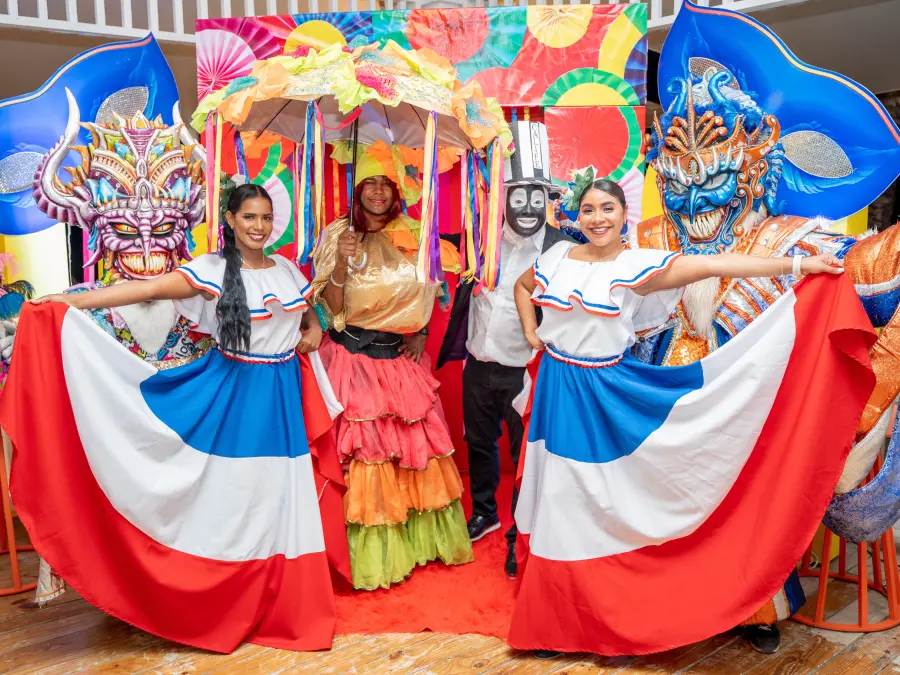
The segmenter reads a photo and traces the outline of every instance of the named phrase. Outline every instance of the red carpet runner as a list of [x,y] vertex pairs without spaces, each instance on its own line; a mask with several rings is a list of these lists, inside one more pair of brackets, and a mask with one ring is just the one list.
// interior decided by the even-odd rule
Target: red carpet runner
[[[505,533],[511,524],[510,505],[513,475],[505,474],[497,495],[502,527],[473,544],[475,561],[462,566],[447,567],[440,563],[433,563],[416,569],[407,581],[386,591],[338,591],[336,600],[337,616],[337,634],[413,633],[427,631],[462,634],[475,633],[506,638],[513,606],[516,582],[507,578],[503,569],[506,553]],[[466,491],[463,498],[467,517],[472,511],[466,475]]]

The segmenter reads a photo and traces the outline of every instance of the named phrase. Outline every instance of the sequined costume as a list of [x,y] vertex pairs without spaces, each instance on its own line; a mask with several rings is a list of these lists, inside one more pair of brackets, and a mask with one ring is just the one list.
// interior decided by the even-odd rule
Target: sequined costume
[[[365,267],[347,273],[343,311],[330,318],[330,336],[319,350],[335,393],[344,409],[335,426],[337,449],[346,472],[345,510],[354,588],[364,589],[386,588],[407,578],[417,566],[437,559],[449,565],[472,561],[472,551],[460,498],[464,489],[452,455],[454,451],[427,355],[418,364],[399,353],[404,336],[416,333],[428,325],[440,286],[417,283],[415,273],[416,239],[412,220],[402,216],[379,232],[361,235],[360,256],[365,253]],[[314,300],[327,308],[322,294],[333,270],[338,236],[347,229],[347,219],[335,221],[324,230],[315,255]],[[442,242],[442,266],[458,272],[459,257],[452,245]]]
[[[654,121],[648,159],[657,172],[664,214],[638,225],[638,247],[695,255],[730,252],[777,258],[831,253],[842,260],[875,327],[886,327],[871,354],[878,381],[859,428],[858,439],[887,431],[879,426],[900,391],[900,367],[900,338],[895,311],[900,300],[900,231],[895,227],[861,241],[831,231],[828,216],[850,215],[873,200],[896,173],[900,133],[873,95],[846,78],[799,63],[767,28],[738,13],[686,4],[664,47],[660,69],[660,90],[668,92],[665,113]],[[667,323],[646,333],[634,351],[642,359],[659,365],[678,366],[697,362],[733,339],[797,282],[787,259],[783,276],[752,279],[711,279],[688,286],[682,301]],[[771,624],[797,611],[805,598],[794,574],[773,601],[746,620],[748,624]],[[861,461],[848,461],[842,481],[850,490],[868,473],[874,454]],[[866,133],[854,134],[852,128],[866,120]]]

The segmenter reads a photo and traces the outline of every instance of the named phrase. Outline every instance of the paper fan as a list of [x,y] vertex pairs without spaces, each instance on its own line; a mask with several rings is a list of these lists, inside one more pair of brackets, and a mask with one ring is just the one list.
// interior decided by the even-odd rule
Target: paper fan
[[[412,49],[427,48],[444,57],[454,64],[464,61],[475,55],[488,37],[489,29],[489,17],[485,8],[472,8],[465,11],[452,13],[436,12],[429,10],[412,10],[406,22],[406,34]],[[449,26],[448,19],[452,22]]]
[[205,22],[206,28],[197,34],[197,59],[198,99],[202,100],[205,96],[224,87],[236,78],[248,75],[251,71],[256,60],[262,60],[281,52],[280,45],[264,26],[242,19],[218,19]]
[[642,219],[643,188],[644,182],[644,174],[637,168],[632,168],[617,182],[625,193],[626,201],[628,210],[627,217],[627,221],[629,228],[629,238],[636,235],[637,225]]
[[641,104],[645,102],[646,94],[647,42],[646,34],[647,14],[646,4],[628,5],[609,27],[601,43],[596,66],[598,70],[615,74],[622,77],[634,91]]
[[638,106],[642,103],[634,90],[624,79],[612,73],[590,68],[579,68],[564,74],[546,90],[542,102],[543,106]]
[[585,35],[592,17],[593,9],[592,5],[575,5],[571,6],[527,6],[527,23],[530,31],[540,43],[551,48],[563,48],[571,46],[580,40]]
[[530,106],[540,106],[543,90],[535,84],[533,78],[516,70],[497,67],[483,70],[474,75],[473,80],[479,83],[485,96],[497,99],[500,105],[507,107]]
[[[288,38],[285,47],[285,52],[290,53],[289,45],[292,39],[296,39],[298,43],[313,46],[319,48],[335,43],[346,45],[360,38],[364,39],[367,43],[372,41],[373,35],[373,28],[371,20],[360,12],[344,12],[340,13],[322,13],[294,15],[297,26]],[[342,37],[343,43],[335,39],[338,34]]]
[[197,35],[197,62],[198,96],[201,100],[210,94],[220,89],[236,78],[248,75],[251,71],[256,59],[251,48],[235,34],[219,30],[204,30]]
[[279,51],[283,51],[284,45],[291,32],[297,27],[297,23],[293,15],[276,15],[275,16],[253,17],[247,20],[252,21],[259,25],[278,41],[279,45]]
[[629,170],[643,163],[643,133],[645,112],[643,108],[601,106],[582,108],[547,108],[544,113],[550,148],[551,171],[554,181],[565,185],[575,170],[594,165],[599,176],[619,181]]

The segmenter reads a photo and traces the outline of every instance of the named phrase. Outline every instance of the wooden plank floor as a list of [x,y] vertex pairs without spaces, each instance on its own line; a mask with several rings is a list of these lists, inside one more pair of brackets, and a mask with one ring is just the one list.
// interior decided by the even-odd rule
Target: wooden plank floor
[[[566,655],[551,661],[539,661],[529,653],[519,653],[507,647],[501,640],[477,635],[418,634],[356,635],[337,636],[331,652],[297,653],[244,645],[228,656],[205,653],[157,638],[102,614],[71,591],[44,609],[28,609],[31,594],[0,598],[0,673],[66,674],[71,673],[171,675],[308,673],[351,674],[414,673],[418,675],[467,675],[477,673],[496,675],[534,675],[553,672],[558,675],[690,673],[694,675],[896,675],[900,675],[900,628],[866,635],[820,631],[790,621],[782,625],[783,641],[781,650],[773,656],[758,655],[736,634],[721,635],[696,645],[653,656],[614,659],[582,655]],[[855,589],[838,583],[829,589],[828,616],[856,616]],[[36,572],[36,558],[32,553],[22,556],[23,573],[30,579]],[[9,584],[9,558],[0,556],[0,587]],[[886,605],[870,592],[873,621]]]

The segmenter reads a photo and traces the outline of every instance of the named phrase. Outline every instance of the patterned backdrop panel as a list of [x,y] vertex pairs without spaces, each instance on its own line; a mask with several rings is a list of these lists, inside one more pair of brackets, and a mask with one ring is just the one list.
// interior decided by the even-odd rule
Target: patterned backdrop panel
[[[340,44],[350,48],[365,43],[394,41],[406,48],[428,48],[452,61],[462,81],[478,80],[485,95],[496,98],[507,110],[508,119],[532,119],[547,123],[555,180],[565,186],[573,170],[593,164],[600,173],[620,182],[632,194],[639,194],[643,181],[643,133],[645,126],[647,51],[647,9],[644,3],[631,4],[404,10],[311,14],[201,20],[197,22],[198,91],[200,98],[251,72],[254,61],[294,52],[300,47]],[[270,250],[283,250],[293,238],[292,197],[292,143],[271,138],[258,139],[249,134],[244,140],[252,180],[275,190],[285,216],[272,238]],[[336,215],[346,207],[346,168],[328,165],[328,216]],[[458,200],[442,200],[441,229],[446,232],[458,229]],[[226,150],[224,165],[229,172],[235,171],[233,155]],[[629,212],[629,223],[640,217],[639,198]],[[458,184],[457,169],[440,180]],[[458,187],[442,186],[442,194],[456,194]]]
[[197,22],[198,91],[200,98],[251,71],[254,60],[292,52],[300,46],[348,45],[393,40],[404,47],[429,48],[453,62],[463,83],[473,78],[480,82],[486,95],[494,97],[504,106],[561,106],[644,105],[646,96],[647,12],[643,4],[404,10],[312,14],[202,20]]

